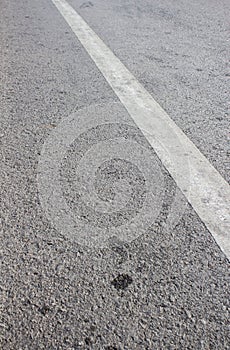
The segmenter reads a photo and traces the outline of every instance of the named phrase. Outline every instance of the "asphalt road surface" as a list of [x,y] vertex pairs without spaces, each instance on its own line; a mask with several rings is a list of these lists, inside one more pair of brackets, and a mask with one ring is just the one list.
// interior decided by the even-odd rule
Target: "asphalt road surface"
[[[0,284],[0,348],[4,350],[59,349],[139,350],[178,349],[199,350],[230,349],[229,320],[229,233],[224,225],[229,218],[221,215],[226,210],[221,198],[228,198],[229,164],[228,134],[229,124],[229,36],[230,4],[228,0],[140,0],[67,0],[0,0],[1,53],[0,68],[1,79],[0,122],[0,252],[1,259]],[[194,164],[201,164],[196,179],[194,175]],[[219,195],[221,202],[212,202],[212,193]],[[177,142],[183,151],[177,148],[178,158],[173,151]],[[208,220],[217,222],[216,227],[209,224]],[[203,155],[193,152],[197,147]],[[221,209],[212,211],[218,203]],[[186,152],[188,143],[192,152]],[[206,177],[208,184],[200,181]]]

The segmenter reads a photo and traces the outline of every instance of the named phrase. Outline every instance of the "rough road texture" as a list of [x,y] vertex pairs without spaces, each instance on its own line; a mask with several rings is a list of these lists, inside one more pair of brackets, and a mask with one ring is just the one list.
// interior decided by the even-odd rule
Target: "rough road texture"
[[[113,93],[52,3],[46,0],[20,1],[1,0],[0,20],[2,32],[1,48],[2,56],[0,67],[2,79],[0,129],[0,190],[1,276],[0,347],[5,350],[58,349],[126,349],[130,350],[159,349],[228,349],[230,341],[228,329],[229,311],[229,263],[191,207],[187,205],[186,209],[177,225],[171,230],[155,225],[131,243],[111,241],[108,248],[90,249],[62,235],[51,226],[41,207],[37,187],[37,164],[44,141],[63,117],[67,116],[74,110],[80,110],[96,103],[103,105],[117,100]],[[119,57],[154,96],[226,179],[227,177],[226,114],[227,72],[227,1],[213,2],[201,1],[186,2],[134,1],[101,1],[84,2],[72,0],[72,4]],[[69,169],[76,167],[74,161],[69,158]],[[104,193],[104,201],[109,200],[111,193]],[[174,185],[172,180],[172,186],[168,191],[174,191]]]

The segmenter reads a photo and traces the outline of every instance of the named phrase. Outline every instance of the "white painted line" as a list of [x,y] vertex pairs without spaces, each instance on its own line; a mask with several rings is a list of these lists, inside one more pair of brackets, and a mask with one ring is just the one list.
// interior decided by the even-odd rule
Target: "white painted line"
[[[128,70],[72,7],[64,0],[52,0],[81,43],[97,66],[128,112],[154,149],[164,165],[168,170],[187,199],[211,233],[222,250],[230,260],[230,188],[227,183],[196,147],[161,107]],[[183,167],[183,163],[189,163],[190,173],[188,174],[186,167]]]

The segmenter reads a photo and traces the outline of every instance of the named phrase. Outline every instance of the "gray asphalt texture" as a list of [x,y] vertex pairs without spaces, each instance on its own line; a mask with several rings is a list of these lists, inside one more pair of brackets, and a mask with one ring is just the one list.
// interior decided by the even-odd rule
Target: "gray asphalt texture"
[[[111,239],[107,248],[91,248],[70,239],[54,228],[46,217],[40,202],[37,183],[38,162],[44,142],[61,120],[74,112],[87,114],[87,108],[95,105],[108,110],[108,119],[112,113],[111,104],[115,102],[125,121],[131,119],[51,1],[45,0],[0,0],[1,50],[0,70],[1,74],[0,155],[0,231],[1,273],[0,348],[8,350],[45,349],[126,349],[130,350],[149,349],[228,349],[230,342],[228,323],[229,319],[229,263],[192,208],[187,204],[181,213],[181,218],[173,230],[163,225],[161,219],[133,241],[127,242]],[[229,1],[225,0],[217,1],[155,1],[122,1],[102,0],[87,2],[73,0],[69,3],[74,6],[89,24],[154,97],[224,177],[228,180],[227,131],[227,102],[229,72],[227,66]],[[117,165],[129,172],[121,160],[98,169],[94,185],[100,198],[106,202],[114,198],[114,183],[124,176],[115,169]],[[62,168],[63,188],[70,205],[75,211],[74,188],[68,178],[74,176],[79,140],[71,146]],[[175,184],[160,164],[167,186],[168,199],[175,193]],[[134,197],[132,210],[140,210],[142,194],[139,188]],[[132,129],[132,137],[144,142],[139,129]],[[162,210],[162,218],[168,215],[169,208],[165,205]],[[135,169],[138,183],[144,180]],[[84,138],[79,147],[86,147]],[[126,181],[133,183],[131,175]]]
[[196,0],[192,1],[182,0],[178,1],[168,0],[164,1],[150,0],[139,1],[135,0],[108,0],[92,1],[70,0],[70,4],[77,10],[96,32],[168,113],[170,116],[225,178],[229,181],[229,151],[228,134],[230,109],[229,108],[230,71],[229,64],[230,51],[229,40],[230,29],[229,20],[230,5],[228,0]]

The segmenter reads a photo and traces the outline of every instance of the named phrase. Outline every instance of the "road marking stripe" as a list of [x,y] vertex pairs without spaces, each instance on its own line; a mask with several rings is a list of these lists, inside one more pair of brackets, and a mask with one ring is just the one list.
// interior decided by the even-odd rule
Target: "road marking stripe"
[[[230,187],[228,184],[182,131],[154,99],[88,25],[76,11],[64,0],[51,0],[64,18],[118,97],[136,124],[143,133],[158,155],[162,162],[176,182],[178,186],[213,236],[220,247],[230,260]],[[189,165],[190,172],[188,175],[187,168],[182,165],[187,162]]]

